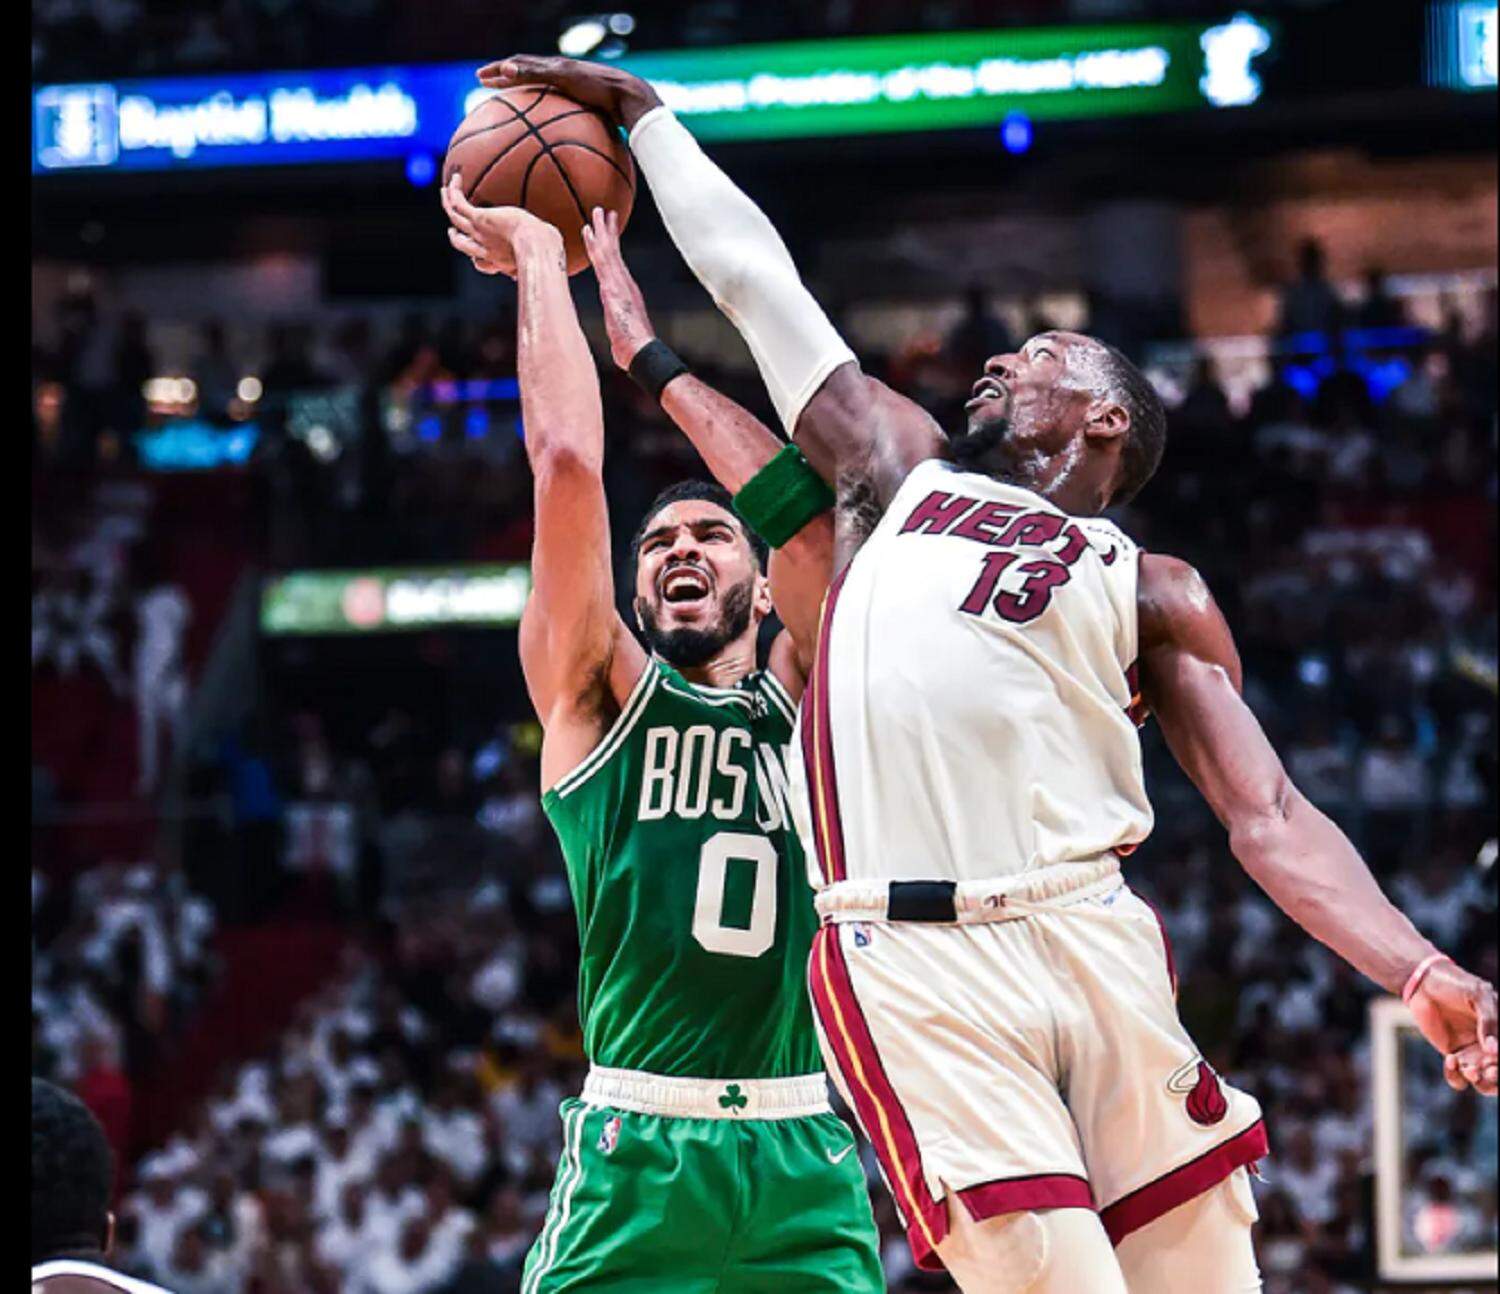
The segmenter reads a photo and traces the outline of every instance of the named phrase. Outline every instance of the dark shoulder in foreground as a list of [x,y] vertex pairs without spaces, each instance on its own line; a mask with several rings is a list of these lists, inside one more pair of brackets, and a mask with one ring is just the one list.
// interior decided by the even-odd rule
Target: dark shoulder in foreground
[[117,1273],[101,1265],[80,1261],[43,1262],[32,1268],[31,1294],[171,1294],[163,1288],[140,1279]]

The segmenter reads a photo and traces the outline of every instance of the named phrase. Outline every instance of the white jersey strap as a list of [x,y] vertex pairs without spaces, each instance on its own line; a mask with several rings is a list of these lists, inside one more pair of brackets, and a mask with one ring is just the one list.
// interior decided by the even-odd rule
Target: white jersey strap
[[770,1079],[703,1079],[658,1075],[645,1072],[590,1066],[580,1097],[586,1105],[660,1116],[705,1119],[758,1120],[798,1118],[830,1112],[826,1074],[822,1073]]
[[87,1278],[119,1291],[123,1294],[170,1294],[165,1289],[149,1282],[122,1274],[98,1264],[82,1260],[51,1260],[31,1267],[31,1281],[34,1286],[42,1280],[59,1277],[72,1277]]

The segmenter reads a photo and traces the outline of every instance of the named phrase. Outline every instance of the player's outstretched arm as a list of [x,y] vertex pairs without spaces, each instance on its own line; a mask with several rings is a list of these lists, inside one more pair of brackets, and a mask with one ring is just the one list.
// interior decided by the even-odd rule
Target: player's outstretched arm
[[480,82],[496,87],[542,82],[602,111],[629,131],[631,148],[649,185],[668,232],[690,268],[748,343],[782,422],[815,467],[841,494],[865,494],[882,509],[914,465],[944,452],[945,437],[922,408],[860,371],[855,357],[804,284],[784,244],[766,216],[706,154],[645,81],[622,70],[558,57],[514,56],[480,69]]
[[451,222],[450,241],[484,273],[513,272],[518,287],[518,370],[526,450],[534,478],[535,530],[532,559],[533,592],[523,615],[520,633],[521,660],[530,695],[546,731],[541,765],[544,790],[577,765],[596,744],[645,665],[645,654],[615,611],[608,516],[602,477],[604,425],[597,374],[569,292],[560,232],[518,208],[476,208],[465,199],[456,175],[442,195]]
[[1457,1088],[1469,1083],[1490,1096],[1497,1090],[1496,996],[1494,988],[1445,958],[1433,961],[1438,952],[1388,900],[1345,834],[1295,789],[1253,713],[1241,698],[1241,668],[1230,631],[1201,577],[1191,566],[1172,558],[1146,554],[1140,561],[1140,663],[1144,698],[1155,713],[1172,752],[1228,830],[1231,849],[1245,870],[1296,923],[1387,990],[1399,994],[1426,964],[1409,1002],[1420,1030],[1445,1057],[1445,1077]]
[[[785,447],[781,438],[745,408],[689,372],[671,379],[661,392],[662,408],[698,451],[714,478],[733,494],[738,492]],[[813,519],[786,543],[772,552],[769,573],[773,602],[790,638],[790,677],[783,678],[797,698],[812,661],[822,600],[830,581],[833,550],[832,510]],[[614,363],[626,371],[643,348],[657,338],[642,294],[621,253],[617,215],[595,208],[583,239],[597,278]],[[788,663],[787,653],[773,649],[773,668]]]

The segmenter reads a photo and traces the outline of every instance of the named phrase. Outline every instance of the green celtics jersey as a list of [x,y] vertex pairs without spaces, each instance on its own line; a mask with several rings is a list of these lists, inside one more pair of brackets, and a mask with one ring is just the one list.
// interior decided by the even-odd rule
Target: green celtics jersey
[[587,1055],[598,1066],[696,1078],[770,1078],[817,1072],[822,1068],[805,985],[805,970],[816,919],[799,843],[788,812],[786,768],[795,713],[788,695],[769,671],[755,672],[730,689],[694,685],[653,657],[606,737],[586,759],[543,796],[542,805],[561,842],[580,931],[580,1011]]

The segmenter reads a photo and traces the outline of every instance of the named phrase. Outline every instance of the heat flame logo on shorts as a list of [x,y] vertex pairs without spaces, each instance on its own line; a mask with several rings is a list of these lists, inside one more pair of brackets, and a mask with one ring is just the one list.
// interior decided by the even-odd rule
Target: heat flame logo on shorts
[[1174,1094],[1186,1097],[1185,1108],[1189,1118],[1202,1126],[1211,1126],[1221,1121],[1227,1113],[1228,1105],[1219,1077],[1210,1065],[1201,1058],[1196,1058],[1174,1072],[1167,1081],[1167,1089]]

